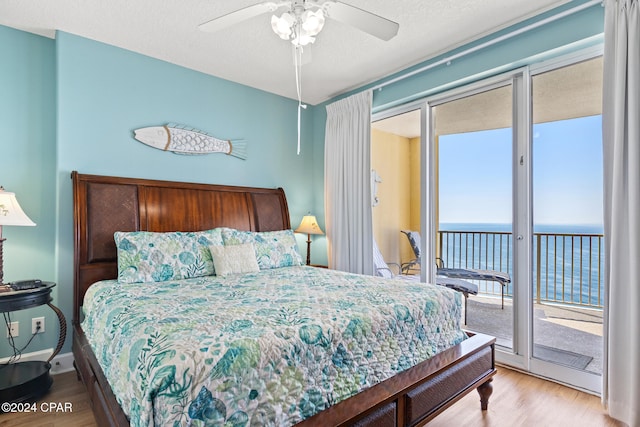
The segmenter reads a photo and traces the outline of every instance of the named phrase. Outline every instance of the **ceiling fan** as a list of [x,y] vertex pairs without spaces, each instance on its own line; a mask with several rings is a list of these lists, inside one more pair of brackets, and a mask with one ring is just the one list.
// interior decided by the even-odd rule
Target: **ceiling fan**
[[357,28],[380,39],[387,41],[394,37],[398,32],[399,24],[395,22],[365,10],[334,0],[291,0],[276,2],[264,2],[243,8],[200,24],[198,29],[208,32],[215,32],[264,13],[274,13],[279,9],[288,9],[279,17],[273,14],[271,22],[274,32],[282,38],[291,40],[294,45],[301,46],[315,42],[315,36],[321,31],[326,17]]
[[322,29],[326,18],[330,18],[357,28],[387,42],[398,33],[399,24],[383,17],[353,6],[334,0],[291,0],[277,2],[264,2],[243,8],[200,24],[198,29],[208,32],[215,32],[262,14],[270,12],[274,13],[279,9],[285,9],[281,16],[272,15],[271,24],[273,31],[284,40],[291,40],[293,47],[295,72],[298,103],[297,116],[298,136],[297,153],[300,154],[301,124],[301,110],[307,108],[302,102],[301,68],[303,47],[314,42],[317,35]]

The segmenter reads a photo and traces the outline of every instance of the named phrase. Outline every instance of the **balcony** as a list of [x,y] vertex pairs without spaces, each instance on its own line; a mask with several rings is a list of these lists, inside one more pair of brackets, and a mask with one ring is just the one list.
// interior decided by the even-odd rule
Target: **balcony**
[[[534,233],[533,246],[533,272],[534,357],[599,374],[602,372],[602,332],[604,247],[602,234],[562,233]],[[437,252],[445,267],[485,269],[507,272],[513,277],[513,254],[512,235],[508,232],[480,231],[438,231]],[[501,309],[501,286],[498,282],[478,281],[479,293],[468,299],[467,326],[469,330],[488,333],[496,336],[499,345],[511,348],[513,317],[513,280],[505,290],[505,308]]]

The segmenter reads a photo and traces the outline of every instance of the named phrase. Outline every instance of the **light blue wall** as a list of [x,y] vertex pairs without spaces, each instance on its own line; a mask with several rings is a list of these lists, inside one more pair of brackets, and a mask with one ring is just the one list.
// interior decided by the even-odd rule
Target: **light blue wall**
[[[23,210],[37,225],[33,227],[3,227],[4,247],[4,282],[33,278],[55,281],[55,219],[56,215],[55,178],[55,69],[54,42],[48,39],[0,26],[0,131],[0,184],[8,191],[14,192]],[[12,321],[19,321],[20,335],[16,340],[17,347],[23,347],[30,335],[32,317],[45,316],[45,326],[53,332],[37,335],[27,351],[55,347],[55,315],[47,306],[11,313]],[[4,322],[0,322],[0,358],[13,354],[6,339]],[[54,290],[53,295],[55,301],[60,290]]]
[[[292,197],[304,181],[304,171],[310,166],[311,144],[308,138],[303,139],[302,155],[296,156],[296,105],[295,101],[233,83],[128,51],[65,33],[58,33],[57,39],[58,81],[58,132],[59,172],[66,173],[76,169],[84,173],[108,174],[123,176],[141,176],[146,178],[240,185],[284,186]],[[180,123],[204,130],[225,139],[244,138],[248,143],[249,158],[245,161],[220,154],[201,156],[183,156],[156,150],[133,139],[133,129],[149,126],[162,125],[169,122]]]

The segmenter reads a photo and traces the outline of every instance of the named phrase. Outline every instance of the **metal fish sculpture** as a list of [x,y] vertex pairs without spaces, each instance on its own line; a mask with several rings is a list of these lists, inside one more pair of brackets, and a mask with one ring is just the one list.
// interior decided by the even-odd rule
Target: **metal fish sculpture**
[[216,153],[224,153],[244,160],[247,158],[246,143],[242,140],[222,140],[200,130],[176,124],[168,124],[163,126],[147,127],[134,130],[134,138],[143,143],[152,147],[166,151],[170,151],[179,154],[186,154],[190,155]]

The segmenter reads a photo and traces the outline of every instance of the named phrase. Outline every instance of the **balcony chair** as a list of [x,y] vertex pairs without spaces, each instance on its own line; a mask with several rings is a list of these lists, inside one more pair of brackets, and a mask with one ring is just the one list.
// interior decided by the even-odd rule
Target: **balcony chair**
[[405,230],[400,230],[408,239],[412,249],[414,253],[415,258],[405,263],[401,263],[401,270],[403,274],[419,274],[420,272],[421,242],[419,233],[415,231]]
[[[388,278],[394,278],[418,282],[420,281],[420,275],[413,275],[401,274],[403,270],[399,264],[395,263],[387,263],[381,253],[374,238],[373,245],[373,255],[375,271],[377,276]],[[463,294],[465,301],[465,305],[464,324],[467,325],[467,302],[469,294],[475,295],[479,292],[476,284],[459,279],[446,277],[436,277],[436,284],[450,288]],[[397,268],[398,273],[394,273],[390,266],[391,265]]]
[[[509,274],[500,271],[462,268],[445,268],[442,259],[436,259],[436,279],[440,278],[472,280],[495,281],[501,284],[501,306],[504,310],[504,296],[506,287],[511,281]],[[421,252],[420,235],[418,231],[404,230],[400,231],[407,236],[415,256],[411,261],[401,264],[401,272],[404,274],[411,274],[416,271],[420,271],[420,258]]]

